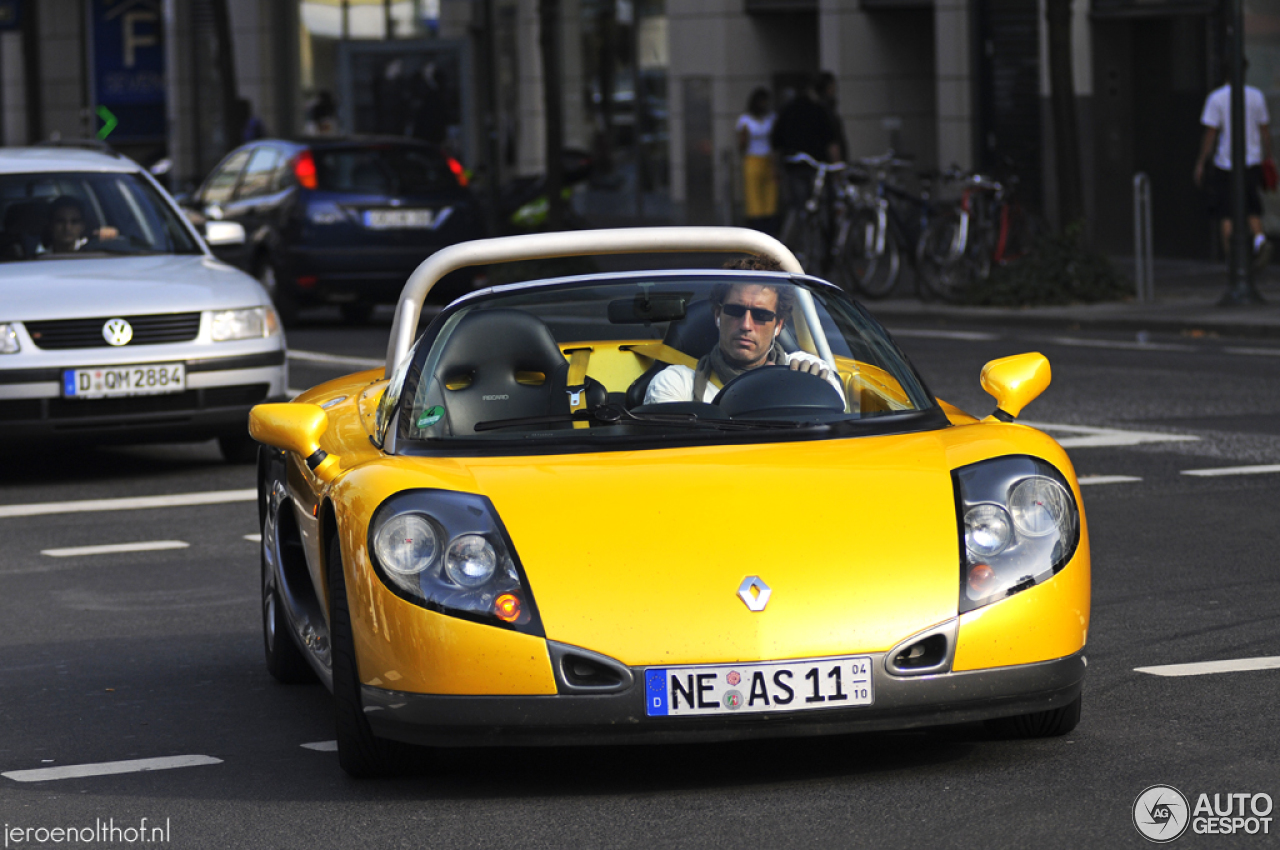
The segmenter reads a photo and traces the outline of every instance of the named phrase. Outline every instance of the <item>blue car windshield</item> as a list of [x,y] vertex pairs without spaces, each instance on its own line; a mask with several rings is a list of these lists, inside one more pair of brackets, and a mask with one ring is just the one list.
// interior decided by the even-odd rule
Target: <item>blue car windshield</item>
[[118,172],[0,174],[0,261],[28,261],[156,253],[198,254],[202,252],[195,240],[154,186],[139,174]]
[[687,439],[695,432],[713,439],[763,431],[814,436],[866,433],[865,423],[877,422],[879,432],[945,426],[945,418],[911,366],[874,319],[835,288],[776,273],[718,271],[579,278],[546,284],[506,286],[458,302],[436,319],[388,390],[387,411],[405,394],[398,432],[401,439],[435,445],[520,440],[547,442],[607,441],[615,437]]

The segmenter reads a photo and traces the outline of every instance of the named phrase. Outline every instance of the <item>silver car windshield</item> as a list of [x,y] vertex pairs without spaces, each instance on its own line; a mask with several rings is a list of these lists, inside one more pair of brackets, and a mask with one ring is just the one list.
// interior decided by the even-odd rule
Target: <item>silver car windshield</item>
[[139,174],[113,172],[0,174],[0,262],[14,262],[159,253],[199,254],[201,249],[157,190]]

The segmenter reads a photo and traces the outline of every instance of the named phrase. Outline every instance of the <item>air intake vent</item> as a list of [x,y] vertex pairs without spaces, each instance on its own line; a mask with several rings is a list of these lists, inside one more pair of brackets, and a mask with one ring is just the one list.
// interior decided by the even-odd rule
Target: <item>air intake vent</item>
[[551,656],[559,692],[563,694],[594,694],[619,692],[630,688],[634,681],[634,677],[629,667],[609,657],[573,646],[547,641]]
[[894,647],[885,657],[886,671],[895,676],[915,676],[948,672],[953,659],[958,620],[952,620],[911,637]]

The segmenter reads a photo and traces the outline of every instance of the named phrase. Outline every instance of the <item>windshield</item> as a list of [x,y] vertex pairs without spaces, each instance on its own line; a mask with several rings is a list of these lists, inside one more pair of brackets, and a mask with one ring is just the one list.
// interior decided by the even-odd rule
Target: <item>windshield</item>
[[443,156],[429,148],[387,145],[335,149],[318,147],[313,153],[317,171],[318,189],[328,192],[391,195],[407,195],[432,192],[457,187],[458,183]]
[[156,253],[201,253],[198,245],[154,187],[139,174],[114,172],[74,173],[0,174],[0,206],[3,228],[0,232],[0,260],[7,262]]
[[405,376],[397,436],[412,446],[437,448],[519,441],[549,444],[760,439],[805,439],[941,427],[947,422],[912,368],[876,322],[834,287],[807,284],[780,274],[751,272],[685,272],[568,280],[547,285],[503,287],[458,304],[437,318],[415,349]]

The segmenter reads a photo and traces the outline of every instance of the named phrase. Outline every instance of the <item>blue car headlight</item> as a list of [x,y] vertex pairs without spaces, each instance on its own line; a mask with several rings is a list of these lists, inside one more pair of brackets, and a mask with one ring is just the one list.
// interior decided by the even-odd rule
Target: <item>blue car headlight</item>
[[1080,536],[1079,510],[1067,481],[1057,469],[1043,460],[1026,456],[1008,456],[980,462],[953,471],[962,549],[959,608],[960,613],[987,605],[1041,583],[1060,571],[1074,555]]
[[517,556],[489,500],[476,494],[424,489],[401,492],[386,500],[375,512],[369,528],[368,548],[376,572],[389,589],[408,601],[434,611],[539,636],[544,635],[540,619]]

